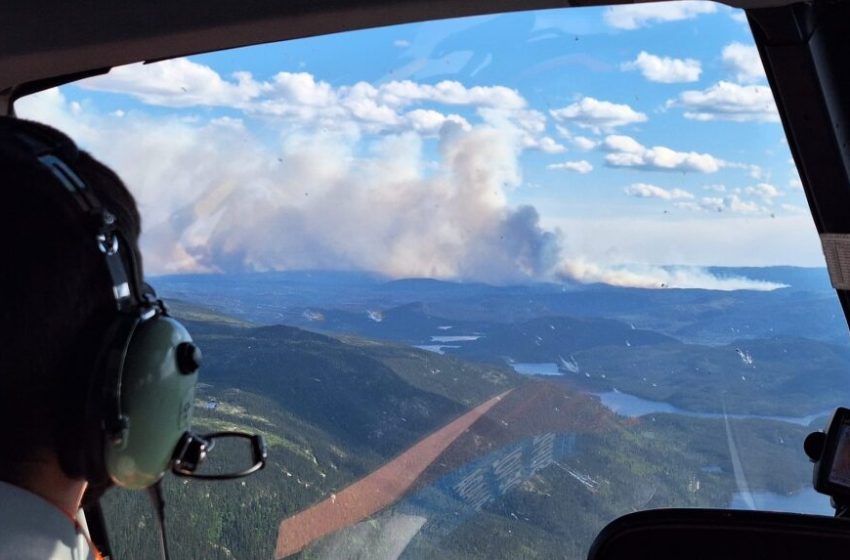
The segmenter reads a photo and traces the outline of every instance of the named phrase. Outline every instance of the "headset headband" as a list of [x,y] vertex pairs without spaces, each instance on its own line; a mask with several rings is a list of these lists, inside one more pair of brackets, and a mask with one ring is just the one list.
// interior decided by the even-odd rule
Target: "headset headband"
[[[146,299],[142,294],[138,284],[139,275],[134,252],[126,241],[117,226],[115,215],[103,206],[96,195],[67,163],[60,157],[55,154],[63,148],[76,159],[77,151],[66,146],[46,144],[33,135],[18,131],[14,136],[43,167],[51,173],[71,196],[87,219],[94,222],[95,239],[99,252],[103,254],[110,278],[112,293],[118,311],[124,312],[134,310]],[[127,247],[126,256],[131,269],[129,274],[122,258],[119,240]]]

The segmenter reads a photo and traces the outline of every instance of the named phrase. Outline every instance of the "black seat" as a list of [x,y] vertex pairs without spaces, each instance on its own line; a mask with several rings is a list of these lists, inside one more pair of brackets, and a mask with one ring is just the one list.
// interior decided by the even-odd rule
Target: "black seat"
[[850,520],[821,516],[785,513],[704,509],[661,509],[638,512],[618,518],[603,529],[593,543],[588,555],[588,560],[653,559],[669,558],[706,560],[765,559],[833,559],[850,557]]

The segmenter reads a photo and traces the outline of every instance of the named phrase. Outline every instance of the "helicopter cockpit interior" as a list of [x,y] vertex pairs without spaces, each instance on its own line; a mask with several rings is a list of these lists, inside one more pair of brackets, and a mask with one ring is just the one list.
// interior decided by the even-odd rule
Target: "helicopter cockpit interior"
[[[692,0],[646,3],[457,0],[117,3],[37,1],[0,5],[0,116],[45,121],[115,168],[140,202],[145,266],[169,308],[203,351],[203,366],[188,401],[209,440],[181,428],[180,450],[169,460],[168,479],[154,509],[127,489],[111,490],[85,511],[93,542],[107,558],[155,558],[161,545],[148,529],[164,522],[174,558],[586,558],[827,558],[850,551],[850,40],[850,2],[843,0]],[[247,462],[197,470],[221,434],[237,435],[215,444],[224,457],[230,444]],[[179,362],[201,367],[200,349],[174,346]]]

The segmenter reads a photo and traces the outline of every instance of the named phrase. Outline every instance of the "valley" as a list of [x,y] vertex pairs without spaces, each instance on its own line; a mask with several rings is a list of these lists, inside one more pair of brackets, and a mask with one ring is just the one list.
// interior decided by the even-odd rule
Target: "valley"
[[[452,558],[582,558],[596,533],[608,522],[628,512],[655,507],[746,507],[801,492],[809,484],[811,468],[800,447],[805,435],[822,424],[825,411],[849,401],[848,346],[836,333],[801,337],[785,293],[733,293],[690,290],[622,290],[555,286],[499,287],[410,280],[386,283],[365,276],[291,277],[284,283],[278,273],[250,278],[240,297],[222,286],[224,278],[183,278],[164,281],[172,312],[183,320],[205,353],[194,424],[200,430],[231,428],[262,432],[270,447],[269,466],[253,478],[217,484],[166,478],[168,514],[186,520],[171,538],[173,558]],[[117,547],[123,559],[153,556],[156,540],[129,529],[154,522],[144,497],[114,490],[108,496],[111,532],[128,536]],[[723,306],[729,298],[750,306],[763,297],[773,297],[772,312],[725,336],[693,309]],[[801,290],[803,302],[829,295],[823,289]],[[679,317],[664,329],[651,328],[674,310]],[[376,493],[386,496],[371,506],[358,497]],[[743,478],[733,471],[733,452],[743,466]],[[625,298],[631,299],[629,318],[622,316]],[[691,333],[709,331],[706,340],[696,341]],[[261,284],[269,291],[257,296],[253,290]],[[618,394],[638,403],[616,402]],[[235,457],[210,457],[226,464]],[[776,334],[757,326],[770,323]],[[196,296],[185,297],[196,283]]]

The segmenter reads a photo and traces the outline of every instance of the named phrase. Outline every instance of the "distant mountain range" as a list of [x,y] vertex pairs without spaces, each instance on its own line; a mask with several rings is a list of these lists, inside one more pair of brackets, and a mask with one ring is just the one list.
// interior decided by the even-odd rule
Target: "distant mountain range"
[[613,319],[692,343],[726,344],[738,339],[783,336],[808,338],[846,345],[848,328],[833,290],[829,286],[825,269],[785,267],[760,268],[711,268],[715,275],[740,276],[790,285],[771,292],[617,288],[605,285],[547,284],[500,286],[421,279],[387,280],[367,274],[339,272],[280,272],[234,275],[192,275],[159,277],[152,281],[165,296],[195,303],[256,324],[286,324],[326,333],[348,333],[415,344],[429,344],[432,336],[446,335],[437,329],[441,326],[453,326],[452,335],[487,334],[490,327],[556,316],[585,317]]

